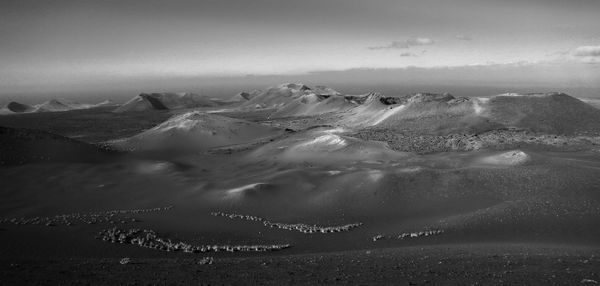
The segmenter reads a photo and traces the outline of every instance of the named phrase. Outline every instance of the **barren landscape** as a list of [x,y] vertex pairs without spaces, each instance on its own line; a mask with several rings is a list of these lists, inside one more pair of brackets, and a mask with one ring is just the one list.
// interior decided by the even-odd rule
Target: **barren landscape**
[[0,285],[596,285],[600,282],[600,1],[592,0],[165,0],[0,0]]
[[[600,220],[600,110],[563,93],[529,94],[502,94],[485,98],[465,98],[444,94],[421,93],[393,96],[378,94],[344,95],[331,88],[284,84],[214,105],[181,100],[177,107],[164,109],[157,95],[147,106],[125,110],[134,100],[117,107],[93,107],[71,111],[22,113],[0,117],[2,154],[0,222],[4,282],[80,284],[111,275],[104,283],[192,283],[241,284],[244,278],[259,284],[298,283],[417,284],[450,282],[454,284],[503,284],[526,280],[535,284],[574,284],[597,279]],[[172,102],[191,95],[175,95]],[[546,267],[556,268],[556,272],[542,271]],[[139,95],[143,101],[153,96]]]

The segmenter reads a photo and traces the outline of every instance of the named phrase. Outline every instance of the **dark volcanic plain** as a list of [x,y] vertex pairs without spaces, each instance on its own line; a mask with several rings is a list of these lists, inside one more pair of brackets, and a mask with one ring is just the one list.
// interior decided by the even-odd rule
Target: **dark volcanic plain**
[[89,284],[168,285],[326,284],[461,285],[594,285],[600,282],[600,110],[565,94],[508,94],[482,98],[463,98],[445,94],[418,94],[387,96],[379,94],[343,95],[330,88],[289,84],[241,94],[231,101],[212,102],[192,95],[144,94],[115,109],[107,106],[59,112],[22,113],[0,116],[0,277],[5,285]]

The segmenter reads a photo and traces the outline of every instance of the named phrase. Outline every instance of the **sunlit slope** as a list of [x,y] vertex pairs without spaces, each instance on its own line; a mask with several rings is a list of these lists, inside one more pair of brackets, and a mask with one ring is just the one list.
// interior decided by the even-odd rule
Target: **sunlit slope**
[[249,155],[250,160],[264,159],[288,162],[305,162],[317,164],[338,164],[342,162],[377,160],[391,160],[401,158],[406,155],[402,153],[393,151],[388,148],[385,143],[361,140],[343,135],[346,130],[339,128],[334,128],[323,127],[306,130],[289,136],[289,137],[272,142],[258,148]]
[[600,133],[600,110],[580,100],[563,93],[504,94],[488,97],[457,97],[447,93],[418,93],[403,95],[385,95],[377,93],[370,93],[362,95],[345,95],[326,87],[311,87],[301,84],[284,84],[259,92],[254,92],[251,98],[242,103],[242,108],[271,108],[276,110],[269,116],[274,119],[279,118],[309,116],[324,116],[329,119],[329,124],[355,128],[375,128],[431,134],[445,135],[455,133],[464,133],[471,134],[500,129],[515,129],[552,134],[563,134],[567,135]]
[[[600,111],[586,103],[568,95],[560,93],[549,93],[545,94],[505,94],[484,98],[455,98],[451,96],[438,99],[430,99],[415,101],[415,98],[421,98],[420,93],[408,98],[399,105],[391,105],[388,109],[388,113],[393,113],[384,119],[376,122],[371,125],[383,128],[406,129],[414,131],[422,130],[442,134],[466,132],[478,132],[502,128],[511,128],[551,134],[584,134],[600,132]],[[400,110],[398,106],[405,106]]]
[[120,149],[138,151],[162,150],[181,151],[181,152],[205,150],[212,147],[222,146],[245,143],[274,136],[283,133],[279,130],[265,125],[216,115],[199,112],[190,112],[175,116],[164,122],[148,130],[129,138],[115,141],[112,144]]
[[101,102],[97,104],[93,104],[81,103],[69,100],[63,99],[52,99],[39,104],[32,106],[20,103],[14,101],[9,103],[0,110],[0,115],[5,114],[33,113],[36,112],[61,112],[73,110],[88,109],[97,107],[108,106],[114,104],[108,100]]

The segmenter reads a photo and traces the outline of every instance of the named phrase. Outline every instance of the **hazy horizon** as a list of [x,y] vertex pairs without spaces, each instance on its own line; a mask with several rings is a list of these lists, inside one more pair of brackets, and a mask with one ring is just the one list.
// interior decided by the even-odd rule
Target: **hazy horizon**
[[434,89],[445,86],[502,87],[507,91],[538,87],[554,90],[592,90],[586,97],[597,97],[600,86],[600,23],[597,19],[600,2],[587,0],[564,1],[544,0],[512,1],[481,1],[467,0],[445,1],[341,1],[337,0],[283,1],[262,0],[249,2],[238,0],[216,1],[71,1],[10,1],[0,3],[0,36],[3,40],[0,56],[0,101],[23,97],[46,97],[50,94],[96,94],[137,93],[147,91],[189,91],[218,90],[217,83],[228,89],[264,86],[287,81],[326,84],[342,90],[338,85],[387,86],[430,86]]
[[[58,90],[37,91],[0,95],[0,105],[15,101],[27,104],[35,104],[51,99],[66,99],[89,103],[101,102],[107,99],[122,103],[141,93],[160,92],[191,92],[218,98],[227,99],[242,91],[249,91],[255,89],[262,89],[288,82],[304,83],[310,86],[321,85],[329,86],[345,94],[363,94],[371,92],[379,92],[385,95],[394,95],[421,92],[430,92],[437,93],[448,92],[456,96],[474,97],[495,95],[508,92],[527,93],[563,92],[579,98],[600,98],[600,87],[594,84],[595,79],[592,75],[586,79],[582,76],[577,80],[561,80],[560,66],[554,69],[554,73],[550,72],[545,74],[553,79],[551,83],[532,79],[531,74],[535,75],[540,72],[537,67],[504,66],[487,67],[483,73],[481,67],[470,67],[439,69],[408,68],[402,69],[357,69],[345,71],[316,72],[297,75],[276,75],[204,78],[169,78],[130,82],[131,85],[115,83],[111,85],[91,85],[86,88],[62,91]],[[456,70],[461,70],[455,75]]]

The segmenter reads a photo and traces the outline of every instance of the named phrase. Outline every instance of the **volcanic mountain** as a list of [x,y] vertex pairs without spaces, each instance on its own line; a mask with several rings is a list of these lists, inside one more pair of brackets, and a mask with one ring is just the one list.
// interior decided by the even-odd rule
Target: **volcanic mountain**
[[[335,112],[347,110],[355,106],[340,93],[334,89],[324,86],[316,86],[312,88],[300,83],[286,83],[278,86],[268,88],[264,91],[255,90],[249,93],[243,92],[237,95],[238,101],[242,101],[241,107],[245,109],[275,109],[275,112],[270,115],[271,118],[275,118],[318,115],[331,112]],[[239,100],[239,96],[246,100]]]
[[[281,108],[293,102],[299,101],[306,104],[313,103],[326,99],[332,96],[338,96],[342,94],[330,88],[322,86],[316,86],[315,88],[311,88],[306,85],[299,83],[286,83],[278,86],[268,88],[264,91],[253,91],[252,93],[248,93],[247,100],[242,106],[248,108]],[[247,93],[242,93],[239,95],[243,95]]]
[[356,105],[349,101],[344,97],[340,95],[331,95],[331,96],[314,93],[309,93],[294,99],[281,107],[269,117],[274,118],[301,116],[307,116],[318,115],[333,112],[342,112],[354,108]]
[[475,102],[468,98],[461,97],[457,98],[447,93],[438,94],[430,93],[417,93],[400,96],[384,96],[380,94],[369,94],[359,106],[343,114],[342,123],[350,126],[362,128],[374,128],[411,131],[411,132],[443,134],[461,132],[476,132],[482,129],[486,130],[490,128],[500,127],[499,125],[491,122],[478,114]]
[[0,110],[0,114],[24,113],[32,112],[35,110],[34,107],[24,104],[18,102],[12,101],[5,106]]
[[244,102],[250,100],[255,97],[263,91],[259,90],[253,90],[249,92],[247,92],[243,91],[235,95],[228,100],[230,102]]
[[418,93],[390,96],[377,93],[369,93],[361,95],[345,95],[325,87],[312,88],[301,84],[284,84],[276,87],[271,87],[238,106],[240,112],[263,108],[269,111],[268,120],[276,126],[284,126],[299,130],[316,125],[326,125],[353,130],[346,135],[367,140],[384,141],[395,151],[410,151],[424,154],[447,151],[466,151],[493,148],[507,150],[518,148],[523,144],[531,145],[550,150],[560,148],[574,150],[591,150],[600,139],[600,110],[580,100],[563,93],[504,94],[485,97],[456,97],[448,93]]
[[63,99],[53,99],[47,101],[43,103],[32,106],[16,102],[12,102],[8,103],[5,107],[0,110],[0,114],[26,113],[41,112],[56,112],[92,108],[111,105],[113,103],[109,100],[107,100],[97,104],[88,104],[71,101]]
[[275,159],[279,161],[292,162],[306,162],[324,164],[330,164],[336,162],[345,162],[375,160],[389,160],[402,158],[403,154],[389,149],[385,143],[371,141],[367,141],[343,135],[343,133],[349,131],[342,128],[320,127],[296,133],[286,138],[262,146],[254,151],[250,156],[252,158],[264,158]]
[[342,112],[342,119],[339,123],[349,127],[389,129],[431,134],[476,133],[492,130],[509,128],[551,134],[583,134],[600,132],[600,111],[586,103],[563,93],[525,94],[503,94],[485,98],[473,98],[455,97],[449,94],[434,94],[418,93],[404,96],[389,97],[378,94],[370,94],[365,97],[359,97],[355,102],[360,103],[355,107]]
[[491,97],[480,104],[481,108],[480,113],[492,121],[497,122],[505,126],[532,130],[533,131],[555,134],[573,134],[591,132],[600,132],[600,110],[580,100],[563,93],[534,93],[530,94],[503,94]]
[[219,101],[205,96],[192,93],[142,93],[117,108],[115,112],[141,111],[150,110],[160,110],[177,109],[220,106],[223,103]]
[[181,152],[189,152],[205,150],[213,147],[247,143],[258,140],[271,137],[282,133],[279,129],[260,124],[232,118],[195,111],[174,116],[168,120],[148,130],[129,138],[110,142],[117,148],[136,151],[167,150]]
[[60,101],[56,99],[52,99],[41,104],[34,106],[36,107],[35,112],[47,112],[66,111],[76,109],[74,106],[70,106],[68,103]]

